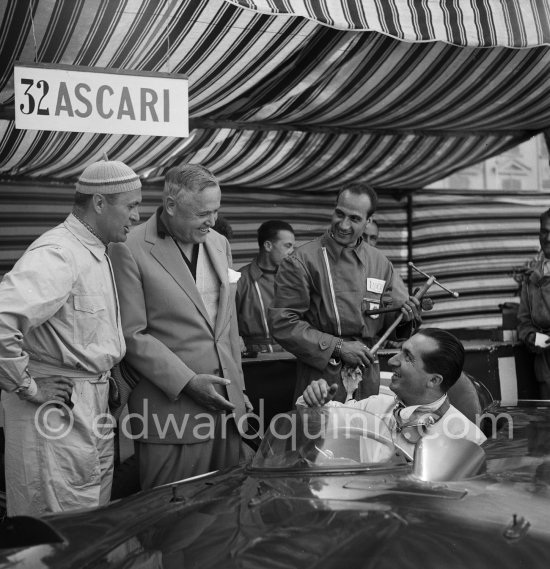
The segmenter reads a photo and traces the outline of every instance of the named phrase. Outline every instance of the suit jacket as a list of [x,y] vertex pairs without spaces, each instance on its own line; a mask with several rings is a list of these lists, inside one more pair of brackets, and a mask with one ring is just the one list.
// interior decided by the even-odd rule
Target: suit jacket
[[212,429],[207,428],[216,414],[195,402],[182,391],[189,380],[197,374],[212,374],[232,380],[230,386],[216,386],[217,390],[236,406],[234,412],[237,425],[245,412],[243,392],[244,386],[234,297],[236,285],[228,283],[228,269],[231,263],[231,255],[228,240],[214,231],[209,232],[204,246],[220,281],[220,295],[216,324],[212,325],[196,284],[173,239],[159,237],[157,230],[157,218],[154,214],[149,220],[131,231],[126,242],[112,245],[110,251],[119,297],[123,328],[127,346],[126,361],[140,380],[129,399],[129,411],[138,415],[131,417],[133,436],[144,441],[170,444],[199,442],[212,438]]

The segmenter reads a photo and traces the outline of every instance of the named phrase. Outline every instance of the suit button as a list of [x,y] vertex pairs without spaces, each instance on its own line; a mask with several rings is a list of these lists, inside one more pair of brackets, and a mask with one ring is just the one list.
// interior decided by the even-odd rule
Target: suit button
[[321,342],[321,347],[324,348],[326,348],[328,344],[324,341]]

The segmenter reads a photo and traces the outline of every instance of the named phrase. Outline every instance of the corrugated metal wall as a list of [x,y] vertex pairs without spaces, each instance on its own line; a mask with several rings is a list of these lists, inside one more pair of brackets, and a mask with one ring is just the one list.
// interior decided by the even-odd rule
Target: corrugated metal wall
[[[460,298],[455,300],[435,287],[429,292],[436,302],[434,309],[425,315],[425,322],[448,328],[481,327],[498,327],[501,322],[499,305],[513,297],[518,285],[512,278],[512,267],[522,264],[538,250],[538,215],[550,206],[550,197],[539,192],[462,192],[423,190],[414,193],[412,199],[412,258],[416,265],[428,273],[433,273],[445,285],[460,292]],[[274,218],[284,219],[294,226],[299,244],[322,233],[327,226],[335,195],[274,191],[252,191],[247,189],[224,187],[221,213],[231,224],[234,231],[232,246],[236,269],[248,262],[257,253],[256,229],[263,221]],[[7,272],[32,240],[44,231],[62,221],[71,208],[74,186],[51,185],[47,186],[6,183],[0,185],[0,274]],[[387,254],[405,279],[407,275],[407,198],[395,199],[386,195],[380,198],[379,210],[375,216],[381,227],[379,248]],[[146,220],[160,203],[161,186],[145,186],[141,220]],[[415,285],[421,281],[415,277]]]

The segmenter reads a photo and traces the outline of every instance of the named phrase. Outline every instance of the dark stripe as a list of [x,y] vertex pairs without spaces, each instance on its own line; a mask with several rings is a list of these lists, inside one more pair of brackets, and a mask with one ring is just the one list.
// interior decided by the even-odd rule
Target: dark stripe
[[516,0],[502,0],[502,6],[506,21],[508,32],[510,45],[519,47],[526,45],[525,40],[525,30],[523,24],[523,19],[520,11],[517,10]]
[[[31,14],[29,2],[22,2],[14,0],[8,0],[3,19],[0,25],[0,88],[3,92],[12,80],[13,76],[13,66],[15,62],[21,59],[21,55],[27,38],[32,36],[31,25]],[[34,18],[37,10],[37,3],[33,3],[33,16]],[[13,100],[13,93],[10,99]],[[34,59],[34,51],[32,56]]]
[[480,46],[490,46],[494,44],[496,40],[496,32],[492,15],[486,0],[471,3],[474,11],[475,24],[481,36],[480,41]]
[[455,6],[455,0],[442,0],[442,6],[446,31],[450,42],[456,45],[464,45],[464,27],[462,19],[462,13],[460,9]]
[[84,186],[89,186],[93,187],[107,185],[111,186],[123,185],[131,182],[140,181],[138,176],[133,177],[121,180],[110,180],[112,179],[104,180],[93,181],[85,180],[79,180],[79,185]]
[[422,38],[433,37],[432,15],[428,6],[420,3],[416,5],[409,0],[409,6],[414,14],[415,15],[416,23],[417,37]]
[[375,0],[376,9],[381,23],[385,32],[393,36],[398,38],[402,37],[398,23],[398,19],[394,19],[394,14],[391,8],[394,4],[393,0]]

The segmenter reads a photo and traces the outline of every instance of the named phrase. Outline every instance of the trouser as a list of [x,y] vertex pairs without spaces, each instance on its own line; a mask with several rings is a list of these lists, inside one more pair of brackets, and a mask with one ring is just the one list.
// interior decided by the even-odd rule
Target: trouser
[[[22,400],[14,393],[2,393],[5,421],[5,462],[7,507],[8,515],[36,515],[98,506],[108,503],[111,491],[113,468],[113,449],[112,430],[108,414],[102,419],[99,415],[108,413],[108,382],[106,378],[89,377],[71,377],[74,385],[71,399],[74,405],[71,410],[65,405],[56,406],[50,403],[41,405]],[[40,376],[33,370],[33,375],[39,383]],[[41,376],[53,375],[51,370]]]
[[535,376],[539,384],[539,395],[541,399],[550,399],[550,352],[544,351],[541,353],[537,353],[534,358],[534,366]]
[[150,443],[143,441],[136,441],[136,453],[139,461],[140,477],[140,485],[142,490],[177,481],[209,472],[229,467],[249,458],[252,452],[243,442],[234,423],[228,421],[225,436],[221,436],[221,420],[217,416],[214,437],[208,440],[191,444],[176,444]]

